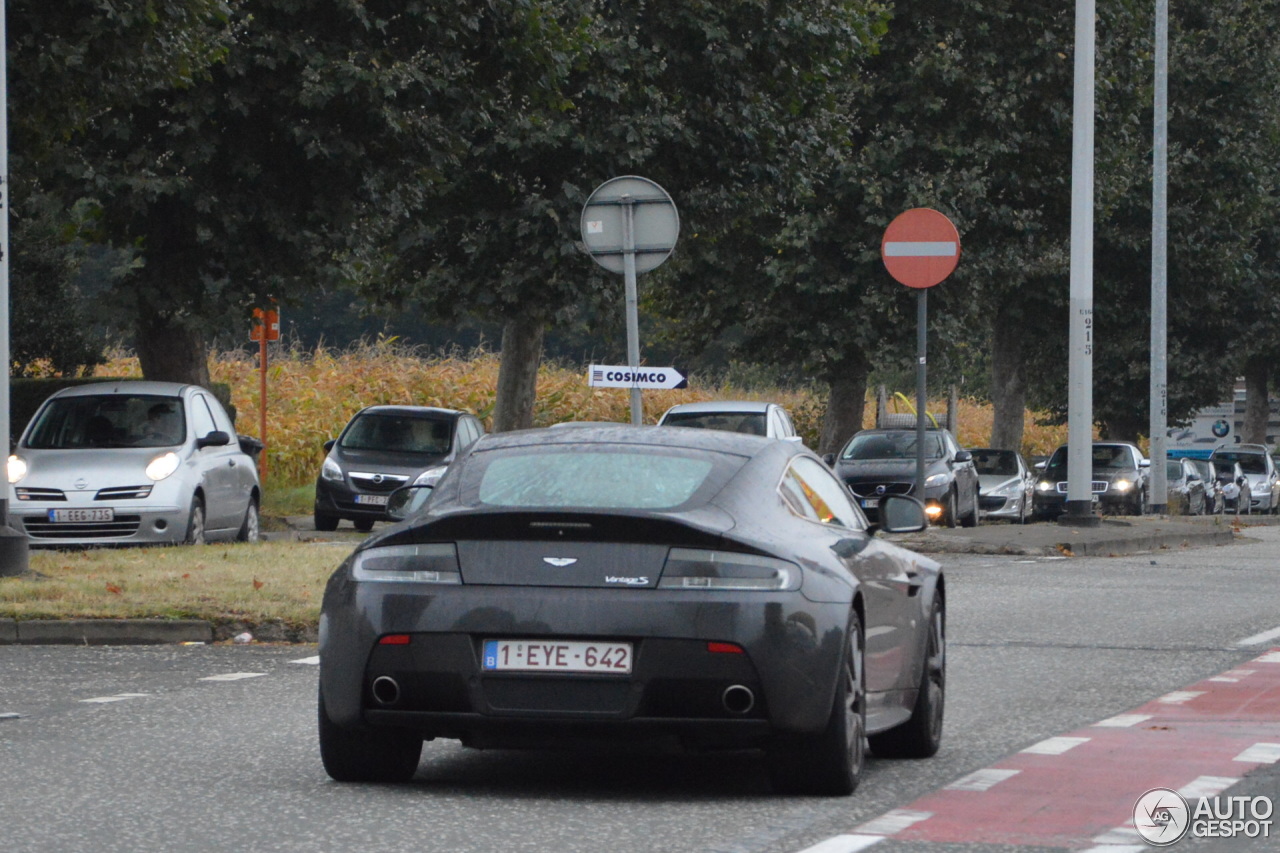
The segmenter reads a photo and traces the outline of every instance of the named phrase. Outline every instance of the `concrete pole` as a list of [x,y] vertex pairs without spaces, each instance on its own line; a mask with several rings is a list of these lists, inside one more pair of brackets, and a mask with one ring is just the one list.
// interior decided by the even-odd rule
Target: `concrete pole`
[[[919,288],[917,292],[917,359],[916,420],[916,470],[914,496],[923,503],[925,499],[925,454],[927,406],[927,298],[928,288]],[[945,519],[948,523],[952,523],[954,519]]]
[[1095,526],[1101,522],[1092,509],[1092,446],[1093,256],[1095,5],[1094,0],[1076,0],[1074,78],[1070,281],[1068,439],[1068,490],[1065,513],[1060,520],[1062,524],[1076,526]]
[[1150,402],[1149,456],[1151,461],[1149,502],[1152,513],[1163,514],[1167,511],[1167,272],[1167,207],[1168,82],[1168,0],[1156,0],[1153,144],[1152,248],[1152,305],[1151,309]]
[[[9,223],[10,187],[8,166],[7,89],[7,31],[5,25],[5,0],[0,0],[0,443],[3,458],[7,460],[10,454],[11,415],[10,410],[10,298]],[[27,570],[29,548],[26,535],[8,525],[8,499],[12,488],[6,475],[0,491],[0,576],[23,574]]]

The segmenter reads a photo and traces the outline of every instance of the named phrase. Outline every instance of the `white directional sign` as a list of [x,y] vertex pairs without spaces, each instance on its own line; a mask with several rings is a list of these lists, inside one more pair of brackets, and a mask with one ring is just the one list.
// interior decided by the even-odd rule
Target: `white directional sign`
[[653,367],[645,366],[634,368],[627,366],[590,364],[588,371],[588,386],[593,387],[632,388],[649,389],[674,389],[687,387],[687,382],[684,376],[673,367]]

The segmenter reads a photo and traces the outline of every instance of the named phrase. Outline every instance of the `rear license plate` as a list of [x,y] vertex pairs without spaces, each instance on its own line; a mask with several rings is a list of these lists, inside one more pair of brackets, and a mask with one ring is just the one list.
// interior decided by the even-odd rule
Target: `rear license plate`
[[114,509],[106,508],[104,509],[64,509],[48,510],[48,521],[56,523],[110,522],[114,520]]
[[879,503],[879,499],[875,498],[865,499],[862,502],[862,507],[869,509],[878,508]]
[[360,494],[355,496],[355,501],[357,504],[385,506],[388,501],[388,496],[384,495],[372,495]]
[[632,644],[571,641],[509,640],[488,640],[483,643],[482,669],[487,671],[558,672],[574,672],[630,674],[632,670]]

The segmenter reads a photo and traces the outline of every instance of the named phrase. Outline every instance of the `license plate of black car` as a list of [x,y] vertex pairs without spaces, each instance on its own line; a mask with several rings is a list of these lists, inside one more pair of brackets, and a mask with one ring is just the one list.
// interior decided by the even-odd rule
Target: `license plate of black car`
[[482,669],[488,671],[559,672],[630,674],[632,670],[633,647],[629,642],[613,642],[546,640],[486,640],[483,644]]

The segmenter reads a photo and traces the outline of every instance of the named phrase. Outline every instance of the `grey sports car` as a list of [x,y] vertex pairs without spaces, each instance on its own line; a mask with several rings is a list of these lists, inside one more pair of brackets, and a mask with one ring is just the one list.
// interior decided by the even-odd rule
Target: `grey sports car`
[[416,773],[423,740],[452,738],[474,747],[555,747],[594,741],[658,742],[695,748],[760,748],[776,790],[844,796],[857,786],[867,745],[880,756],[934,755],[941,739],[945,678],[945,596],[941,566],[876,534],[924,529],[923,507],[911,497],[887,497],[877,525],[871,525],[832,471],[801,444],[721,431],[605,426],[486,435],[454,463],[425,500],[422,486],[397,492],[390,511],[413,511],[409,519],[369,538],[330,576],[320,622],[319,744],[325,770],[340,781],[405,781]]

